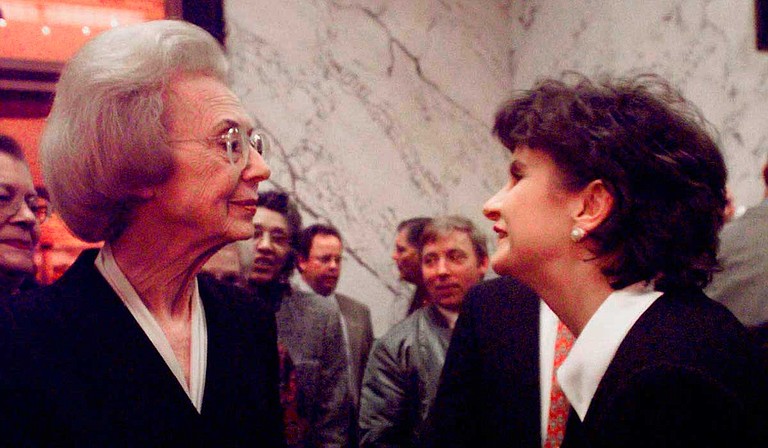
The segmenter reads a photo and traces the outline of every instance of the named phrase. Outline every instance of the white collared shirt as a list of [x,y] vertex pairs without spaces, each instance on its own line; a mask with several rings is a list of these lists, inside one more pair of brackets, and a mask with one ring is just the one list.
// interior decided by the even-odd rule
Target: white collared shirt
[[574,343],[569,354],[557,372],[557,379],[564,393],[581,420],[583,421],[598,386],[617,350],[631,328],[640,317],[662,294],[641,282],[611,293],[592,316]]
[[158,351],[197,410],[201,411],[205,385],[207,362],[207,328],[204,311],[196,278],[192,290],[191,315],[190,379],[188,388],[185,377],[184,371],[162,329],[126,277],[116,262],[113,255],[109,244],[105,244],[99,253],[94,264],[126,306],[142,329]]

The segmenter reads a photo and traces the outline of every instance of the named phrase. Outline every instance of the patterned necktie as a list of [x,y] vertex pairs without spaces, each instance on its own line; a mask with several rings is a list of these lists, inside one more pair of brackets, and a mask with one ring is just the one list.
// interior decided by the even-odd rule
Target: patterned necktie
[[552,384],[550,396],[550,406],[546,440],[544,444],[544,448],[557,448],[561,445],[565,431],[570,406],[556,378],[557,370],[565,359],[573,344],[574,339],[572,334],[562,322],[558,322],[557,335],[555,345],[555,352],[552,376]]

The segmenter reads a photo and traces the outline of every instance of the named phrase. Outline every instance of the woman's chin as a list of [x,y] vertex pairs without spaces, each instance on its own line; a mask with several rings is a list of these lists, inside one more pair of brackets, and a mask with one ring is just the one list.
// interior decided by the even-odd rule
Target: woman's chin
[[507,276],[512,274],[512,265],[511,260],[508,253],[497,250],[494,254],[491,255],[490,262],[492,269],[499,275]]
[[253,225],[250,219],[248,220],[239,220],[232,222],[225,233],[225,237],[228,244],[239,240],[245,240],[249,238],[253,237]]
[[35,265],[32,257],[27,254],[21,254],[5,253],[0,259],[0,271],[4,277],[23,277],[35,274]]

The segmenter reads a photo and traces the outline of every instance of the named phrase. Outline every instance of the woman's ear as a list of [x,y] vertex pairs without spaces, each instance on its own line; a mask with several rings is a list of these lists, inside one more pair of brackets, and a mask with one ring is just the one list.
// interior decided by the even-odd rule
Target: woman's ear
[[588,233],[597,228],[601,223],[607,219],[614,205],[614,197],[602,180],[595,180],[591,182],[578,194],[579,198],[579,208],[575,214],[574,219],[574,225],[582,229]]

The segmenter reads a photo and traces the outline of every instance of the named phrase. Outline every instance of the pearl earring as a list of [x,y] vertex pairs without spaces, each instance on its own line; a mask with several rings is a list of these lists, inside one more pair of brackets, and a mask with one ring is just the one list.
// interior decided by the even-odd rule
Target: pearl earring
[[573,241],[577,243],[581,241],[586,235],[586,231],[583,229],[579,227],[573,227],[570,233],[570,237]]

